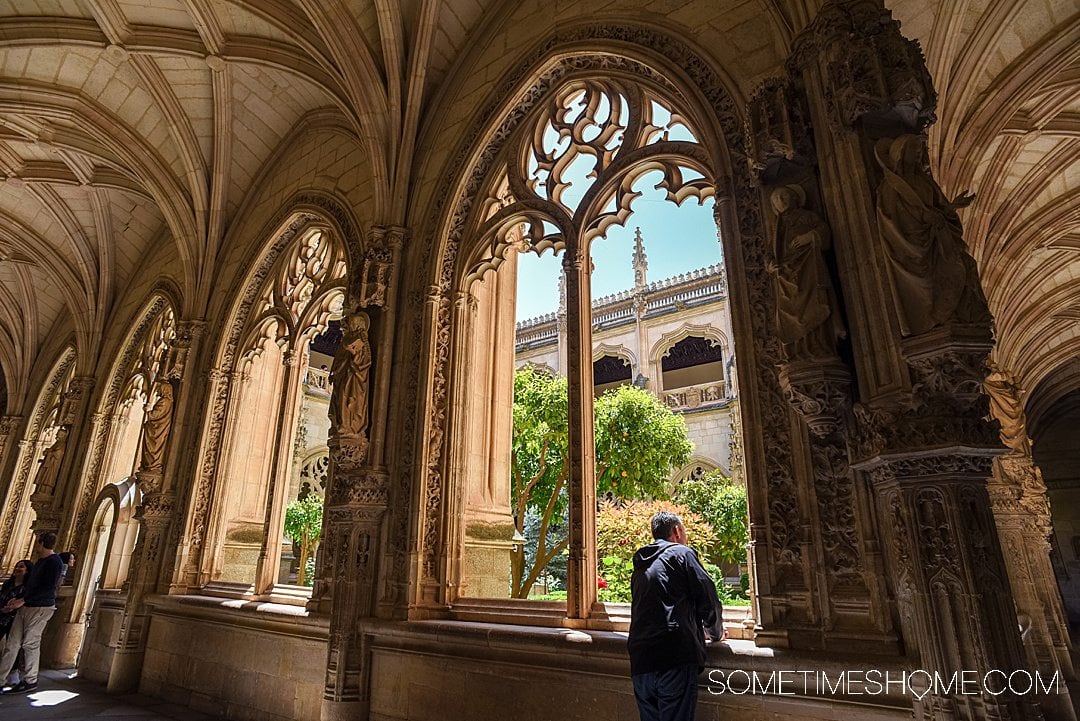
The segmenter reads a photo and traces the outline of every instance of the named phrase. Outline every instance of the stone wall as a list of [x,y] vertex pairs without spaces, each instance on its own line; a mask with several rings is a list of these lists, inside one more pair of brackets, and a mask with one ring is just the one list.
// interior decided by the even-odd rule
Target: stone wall
[[147,643],[147,652],[139,687],[140,692],[201,711],[244,721],[318,721],[323,687],[327,646],[327,620],[308,618],[303,608],[252,603],[259,609],[239,609],[240,602],[188,597],[159,597],[149,601],[154,608]]
[[[622,721],[638,718],[623,635],[614,633],[435,622],[368,629],[375,633],[372,653],[371,720],[441,721],[448,719],[513,718],[517,721]],[[831,698],[826,702],[802,696],[711,694],[708,670],[700,677],[698,719],[704,721],[738,718],[742,721],[786,719],[845,719],[875,721],[910,718],[910,709],[890,697]],[[810,668],[793,658],[776,661],[734,653],[719,647],[712,650],[708,669],[721,669],[728,673],[737,668],[768,673],[771,668]],[[818,659],[812,667],[834,672]]]
[[105,684],[109,677],[115,650],[119,642],[125,599],[118,591],[98,592],[79,658],[78,669],[80,677]]

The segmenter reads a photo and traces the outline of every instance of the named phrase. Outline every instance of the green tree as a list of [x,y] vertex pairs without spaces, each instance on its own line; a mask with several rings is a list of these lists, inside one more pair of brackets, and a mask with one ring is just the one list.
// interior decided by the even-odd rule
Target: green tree
[[[512,444],[512,511],[518,533],[525,537],[527,517],[535,515],[539,521],[530,525],[528,537],[537,539],[535,549],[526,550],[520,543],[512,558],[512,597],[525,598],[545,568],[567,548],[566,523],[568,508],[567,482],[569,473],[567,450],[568,381],[527,367],[515,372]],[[693,449],[683,420],[647,391],[631,386],[622,386],[604,393],[594,404],[597,494],[611,493],[618,498],[631,499],[662,495],[670,470],[687,462]]]
[[684,481],[676,488],[673,499],[677,503],[700,515],[713,529],[716,535],[716,545],[708,554],[714,562],[729,563],[745,563],[747,556],[747,546],[749,542],[747,493],[744,486],[736,484],[716,471],[710,471],[699,478]]
[[323,509],[323,500],[313,493],[304,498],[288,505],[285,514],[285,532],[288,537],[300,545],[300,553],[298,577],[298,585],[309,585],[308,560],[314,557],[315,550],[321,536]]

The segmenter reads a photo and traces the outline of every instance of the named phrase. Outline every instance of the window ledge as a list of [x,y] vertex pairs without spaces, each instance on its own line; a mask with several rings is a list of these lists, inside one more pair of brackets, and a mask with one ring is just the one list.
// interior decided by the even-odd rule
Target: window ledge
[[306,606],[311,599],[311,588],[306,586],[284,585],[275,585],[268,593],[256,594],[252,584],[215,581],[207,584],[201,589],[199,595],[218,598],[301,607]]
[[145,600],[155,615],[220,623],[231,626],[242,626],[281,634],[327,640],[329,631],[329,618],[323,615],[310,613],[302,606],[237,598],[231,599],[205,595],[151,595]]
[[[630,603],[595,603],[589,618],[583,622],[566,618],[565,601],[532,601],[525,599],[459,599],[451,606],[450,617],[453,621],[511,625],[521,627],[550,628],[583,628],[593,631],[628,632],[630,621]],[[728,606],[723,609],[723,625],[730,639],[752,642],[754,624],[749,606]]]

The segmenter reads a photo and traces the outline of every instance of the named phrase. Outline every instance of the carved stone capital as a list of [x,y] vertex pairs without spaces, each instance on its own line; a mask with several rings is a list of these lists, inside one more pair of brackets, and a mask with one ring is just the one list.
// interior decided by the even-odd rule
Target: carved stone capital
[[335,505],[342,505],[346,504],[355,505],[384,507],[388,504],[389,492],[389,476],[384,472],[371,469],[359,469],[341,472],[335,469],[328,496],[328,504]]
[[919,455],[915,454],[888,458],[871,470],[870,479],[875,484],[881,484],[893,481],[904,482],[924,480],[931,481],[943,479],[964,479],[984,482],[991,474],[994,455],[984,454],[953,452],[944,452],[937,454]]
[[145,524],[156,525],[164,524],[172,519],[175,506],[175,499],[171,493],[162,493],[158,491],[150,491],[143,494],[141,503],[136,513],[136,517]]
[[5,437],[5,438],[16,432],[20,424],[23,420],[23,416],[9,415],[0,417],[0,436]]

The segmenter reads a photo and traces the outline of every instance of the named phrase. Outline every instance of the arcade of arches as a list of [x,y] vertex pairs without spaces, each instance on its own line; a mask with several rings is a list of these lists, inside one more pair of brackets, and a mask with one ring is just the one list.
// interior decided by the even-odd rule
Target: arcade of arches
[[[713,363],[738,392],[739,462],[749,498],[751,602],[724,612],[732,640],[709,649],[711,669],[953,673],[1025,670],[1062,681],[1047,693],[963,693],[961,687],[744,695],[701,693],[699,718],[1076,720],[1074,642],[1080,619],[1080,12],[1075,0],[522,0],[11,0],[0,4],[0,556],[5,574],[27,552],[33,531],[53,530],[81,560],[45,635],[45,661],[102,683],[239,719],[628,719],[636,714],[625,649],[626,607],[597,600],[593,381],[625,383],[625,364],[594,365],[590,244],[615,226],[632,227],[643,177],[675,204],[712,203],[723,251],[734,366]],[[475,598],[462,593],[475,500],[482,497],[492,553],[510,547],[506,426],[509,387],[483,380],[513,368],[512,300],[500,283],[522,252],[558,253],[564,270],[558,371],[567,378],[566,600]],[[290,510],[314,494],[324,503],[317,547],[284,534]],[[678,356],[652,374],[676,388]]]

